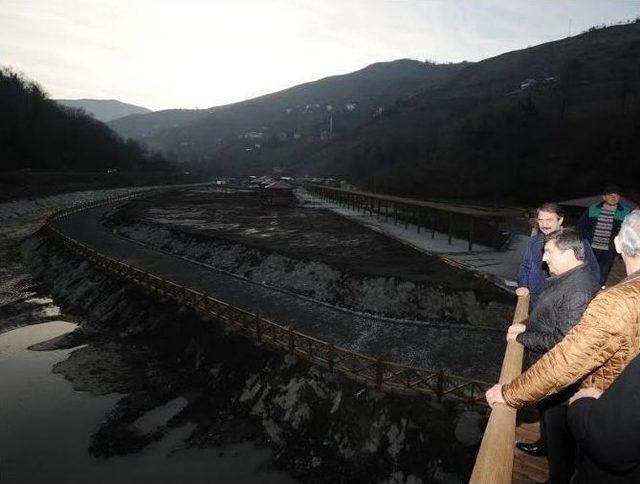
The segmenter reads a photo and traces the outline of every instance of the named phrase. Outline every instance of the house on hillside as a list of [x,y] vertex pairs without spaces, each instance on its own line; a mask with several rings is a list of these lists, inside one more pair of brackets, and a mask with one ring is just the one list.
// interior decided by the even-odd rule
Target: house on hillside
[[276,181],[272,178],[267,176],[262,176],[262,177],[250,179],[249,188],[254,189],[258,195],[261,189]]
[[526,90],[535,87],[538,81],[534,78],[528,78],[521,82],[520,87],[521,90]]
[[287,206],[292,204],[294,200],[293,186],[284,181],[280,180],[265,186],[261,191],[262,202],[266,205],[275,206]]

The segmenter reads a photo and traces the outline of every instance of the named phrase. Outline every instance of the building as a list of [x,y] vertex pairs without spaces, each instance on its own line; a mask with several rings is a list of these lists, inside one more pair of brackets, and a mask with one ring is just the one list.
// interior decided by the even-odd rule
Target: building
[[261,189],[261,195],[263,203],[267,205],[278,206],[287,206],[292,204],[294,200],[293,186],[284,181],[280,180],[270,184]]

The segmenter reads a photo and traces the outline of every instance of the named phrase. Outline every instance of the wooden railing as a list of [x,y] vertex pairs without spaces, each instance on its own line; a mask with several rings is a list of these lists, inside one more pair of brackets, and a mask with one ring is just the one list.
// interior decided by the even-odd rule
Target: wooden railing
[[436,233],[447,234],[448,244],[452,244],[454,238],[466,240],[468,251],[473,250],[474,243],[478,242],[486,246],[502,248],[508,240],[507,234],[512,231],[513,220],[522,218],[522,213],[516,210],[479,208],[449,203],[420,200],[355,190],[348,190],[327,186],[310,184],[305,186],[308,192],[325,200],[330,200],[340,205],[357,212],[367,213],[372,217],[382,218],[386,221],[392,220],[395,225],[404,225],[405,229],[412,225],[419,235],[423,230],[426,237],[435,238]]
[[49,236],[73,252],[89,261],[97,268],[133,283],[156,295],[172,299],[208,318],[218,321],[259,343],[263,343],[301,357],[313,363],[341,373],[357,381],[375,386],[383,390],[405,393],[424,393],[435,394],[438,400],[450,400],[482,405],[486,405],[484,394],[491,384],[483,381],[447,374],[442,370],[436,370],[399,364],[343,348],[303,333],[245,310],[236,307],[207,294],[178,284],[102,254],[63,233],[54,226],[54,222],[79,211],[106,204],[115,203],[147,193],[147,191],[84,204],[56,212],[47,219],[44,229]]
[[[470,481],[473,484],[506,484],[512,481],[515,438],[516,410],[505,405],[498,405],[492,411],[483,438]],[[504,357],[499,382],[504,384],[509,382],[521,373],[524,349],[522,345],[515,341],[508,341]],[[524,323],[528,315],[529,296],[519,296],[513,320],[514,323]]]

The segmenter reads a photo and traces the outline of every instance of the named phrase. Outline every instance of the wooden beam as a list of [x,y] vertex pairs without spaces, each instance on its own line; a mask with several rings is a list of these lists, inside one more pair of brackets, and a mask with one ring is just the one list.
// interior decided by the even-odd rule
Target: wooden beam
[[[515,442],[516,410],[505,405],[497,405],[491,413],[476,460],[469,484],[506,484],[512,482],[514,452]],[[508,341],[499,380],[500,383],[508,383],[521,373],[524,349],[522,345],[515,341]],[[529,296],[519,296],[513,319],[513,323],[524,323],[528,314]]]

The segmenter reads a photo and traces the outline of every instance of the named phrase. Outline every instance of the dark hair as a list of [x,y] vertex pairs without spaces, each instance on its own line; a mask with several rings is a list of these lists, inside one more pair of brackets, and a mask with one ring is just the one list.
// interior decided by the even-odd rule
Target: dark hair
[[610,185],[605,186],[603,190],[603,194],[605,195],[614,193],[620,195],[621,193],[621,189],[618,185],[612,184],[608,184]]
[[558,204],[550,202],[548,202],[539,206],[537,209],[536,215],[537,215],[541,212],[546,212],[555,213],[559,218],[563,218],[564,214],[562,210]]
[[551,241],[554,241],[558,249],[563,250],[572,249],[577,260],[584,260],[584,246],[580,236],[577,230],[571,227],[563,227],[545,236],[545,244]]

